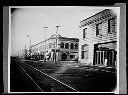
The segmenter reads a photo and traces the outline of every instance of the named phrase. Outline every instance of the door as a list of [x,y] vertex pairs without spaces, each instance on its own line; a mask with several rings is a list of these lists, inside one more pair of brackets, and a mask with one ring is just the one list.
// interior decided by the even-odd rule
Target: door
[[67,59],[67,54],[66,53],[62,53],[62,61],[68,60]]
[[111,50],[106,53],[108,53],[107,56],[108,61],[107,64],[108,67],[115,67],[116,66],[117,58],[116,60],[117,52],[118,51],[112,50]]

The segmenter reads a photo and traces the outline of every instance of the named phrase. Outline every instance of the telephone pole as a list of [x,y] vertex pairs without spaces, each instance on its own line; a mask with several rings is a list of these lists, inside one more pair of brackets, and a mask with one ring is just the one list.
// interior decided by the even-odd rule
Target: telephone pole
[[44,59],[45,61],[46,55],[46,29],[49,27],[41,27],[44,28],[45,40],[45,50]]
[[29,37],[30,42],[29,53],[29,57],[31,57],[31,38],[28,34],[27,37],[28,39]]
[[28,58],[27,57],[27,52],[26,45],[25,43],[24,55],[24,59]]
[[57,57],[57,41],[58,29],[60,26],[56,26],[56,30],[57,28],[56,33],[56,40],[55,53],[55,64],[57,60],[56,61]]

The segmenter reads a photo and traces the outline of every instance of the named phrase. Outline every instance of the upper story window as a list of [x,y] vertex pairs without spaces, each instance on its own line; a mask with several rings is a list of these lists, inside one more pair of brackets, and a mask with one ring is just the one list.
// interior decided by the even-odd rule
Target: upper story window
[[113,19],[108,20],[108,33],[112,33],[115,32],[115,18],[111,18]]
[[45,45],[43,45],[43,50],[45,50]]
[[98,23],[100,24],[96,24],[96,36],[99,36],[100,35],[101,37],[102,33],[102,23]]
[[67,49],[69,48],[69,44],[67,42],[65,45],[66,50]]
[[75,49],[78,49],[78,44],[76,42],[75,46]]
[[49,45],[47,43],[46,48],[49,49]]
[[64,43],[62,41],[60,48],[64,48]]
[[43,50],[43,46],[40,46],[39,49],[40,51]]
[[54,49],[56,46],[56,42],[54,42],[53,47]]
[[89,49],[89,45],[88,44],[84,44],[83,46],[82,44],[81,50],[83,51],[87,51]]
[[86,35],[87,33],[86,32],[87,28],[83,29],[83,38],[87,38]]
[[35,52],[39,51],[38,50],[38,48],[35,48]]
[[49,43],[49,48],[52,48],[52,43]]
[[70,49],[74,49],[74,44],[72,43],[71,42]]

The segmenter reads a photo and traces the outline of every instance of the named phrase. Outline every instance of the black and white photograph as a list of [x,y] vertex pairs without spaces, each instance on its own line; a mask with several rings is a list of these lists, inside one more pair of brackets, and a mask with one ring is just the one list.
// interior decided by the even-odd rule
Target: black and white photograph
[[72,6],[10,6],[9,9],[9,54],[8,73],[8,82],[9,84],[8,89],[10,93],[63,93],[68,93],[66,92],[75,93],[119,93],[119,39],[120,7],[110,7]]

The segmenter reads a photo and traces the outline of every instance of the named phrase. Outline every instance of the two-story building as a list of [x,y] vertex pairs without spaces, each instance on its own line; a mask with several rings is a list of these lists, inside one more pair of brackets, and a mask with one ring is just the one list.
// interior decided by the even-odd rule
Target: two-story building
[[40,60],[44,60],[45,58],[50,61],[68,61],[78,58],[78,53],[79,39],[75,38],[69,38],[60,36],[62,35],[57,35],[57,38],[56,35],[51,35],[51,37],[50,38],[35,45],[31,46],[32,52],[32,58]]
[[117,62],[117,56],[116,58],[117,52],[117,16],[112,9],[106,9],[80,22],[80,26],[82,30],[81,39],[80,37],[79,44],[79,59],[81,63],[86,63],[90,65],[107,66],[111,67],[115,67]]

